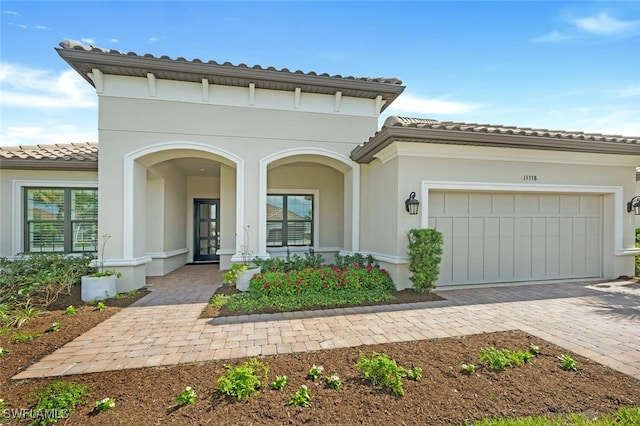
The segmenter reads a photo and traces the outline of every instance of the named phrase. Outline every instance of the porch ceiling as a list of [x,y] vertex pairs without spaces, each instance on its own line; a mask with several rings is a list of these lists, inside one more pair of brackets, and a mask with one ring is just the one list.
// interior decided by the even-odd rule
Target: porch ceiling
[[167,160],[176,166],[185,176],[195,176],[218,177],[220,176],[220,163],[211,160],[199,158],[177,158],[179,159]]

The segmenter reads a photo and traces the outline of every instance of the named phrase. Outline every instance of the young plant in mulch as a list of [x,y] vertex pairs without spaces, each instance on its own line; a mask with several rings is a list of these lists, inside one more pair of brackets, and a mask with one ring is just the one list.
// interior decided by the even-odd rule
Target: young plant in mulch
[[560,365],[561,368],[566,371],[577,371],[577,363],[572,357],[568,355],[563,354],[558,357],[558,358]]
[[188,386],[181,393],[176,400],[176,403],[180,405],[190,405],[195,403],[197,399],[197,394],[195,388]]
[[310,377],[313,381],[317,380],[321,377],[324,370],[324,366],[317,366],[314,364],[311,368],[308,373],[308,377]]
[[237,367],[233,367],[229,365],[224,365],[227,370],[226,374],[220,377],[217,382],[217,389],[225,395],[247,400],[252,396],[260,392],[258,391],[263,385],[262,381],[266,379],[269,369],[268,365],[260,362],[255,358],[251,358],[250,360]]
[[10,342],[15,343],[28,343],[32,341],[36,338],[41,336],[43,334],[39,332],[21,332],[14,335],[10,338]]
[[66,418],[74,412],[76,406],[84,402],[84,398],[88,391],[87,385],[72,382],[60,381],[56,381],[46,386],[35,394],[36,400],[36,404],[33,408],[32,412],[37,413],[47,413],[47,416],[37,416],[29,425],[45,425],[53,423]]
[[474,364],[470,363],[462,363],[459,368],[462,373],[468,375],[470,375],[474,373],[476,368]]
[[306,385],[302,385],[292,396],[288,403],[290,405],[300,407],[311,407],[311,396],[309,391]]
[[334,373],[333,375],[325,377],[325,382],[328,387],[332,389],[338,390],[342,385],[342,381],[341,379],[338,375]]
[[285,387],[288,382],[288,380],[287,376],[282,375],[284,376],[277,376],[275,380],[271,383],[271,389],[276,390],[281,390]]
[[95,402],[95,410],[98,412],[107,411],[111,410],[115,408],[115,402],[114,398],[106,397],[103,399]]
[[71,305],[67,307],[63,313],[65,315],[76,315],[78,311],[77,312],[77,308],[72,305]]
[[55,332],[60,330],[61,322],[57,321],[53,323],[52,323],[50,327],[48,328],[47,328],[46,332]]
[[[360,357],[355,367],[362,375],[365,380],[369,381],[373,387],[379,387],[389,389],[395,396],[400,397],[404,395],[403,383],[403,379],[408,377],[413,380],[420,380],[422,371],[419,367],[414,367],[410,370],[398,365],[397,362],[385,354],[373,352],[370,358],[367,358],[364,353],[360,350]],[[411,371],[410,377],[408,372]]]
[[480,361],[483,362],[488,369],[494,371],[503,371],[512,366],[517,366],[525,364],[531,361],[536,356],[528,351],[514,351],[507,349],[498,350],[493,347],[488,347],[480,350],[479,357]]

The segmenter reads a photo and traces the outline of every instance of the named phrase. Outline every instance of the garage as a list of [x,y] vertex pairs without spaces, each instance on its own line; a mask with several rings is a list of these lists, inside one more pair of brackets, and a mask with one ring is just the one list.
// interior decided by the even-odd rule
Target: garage
[[594,194],[432,191],[429,194],[429,226],[438,229],[443,235],[444,242],[440,276],[437,286],[447,286],[491,283],[602,277],[602,221],[603,195]]

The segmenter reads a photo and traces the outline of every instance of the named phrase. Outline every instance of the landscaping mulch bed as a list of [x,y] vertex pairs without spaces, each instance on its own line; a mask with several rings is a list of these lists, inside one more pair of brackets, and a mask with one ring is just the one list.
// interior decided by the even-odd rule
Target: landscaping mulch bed
[[[574,412],[595,416],[616,411],[623,406],[640,406],[640,381],[521,332],[501,332],[454,338],[448,338],[264,357],[258,359],[270,367],[268,384],[279,375],[286,375],[290,381],[283,391],[270,390],[268,385],[256,396],[246,401],[225,397],[215,389],[217,379],[226,372],[224,364],[239,365],[247,359],[227,360],[162,368],[152,368],[116,371],[62,377],[63,380],[84,383],[90,387],[90,394],[71,417],[64,420],[64,425],[154,425],[165,424],[188,425],[269,425],[274,424],[359,425],[456,425],[487,417],[546,415]],[[90,306],[80,307],[77,315],[66,316],[56,311],[40,317],[22,328],[44,331],[54,320],[63,323],[59,331],[47,333],[29,343],[10,344],[8,335],[0,336],[0,346],[10,349],[10,353],[0,358],[0,397],[5,399],[7,408],[31,408],[35,402],[30,393],[59,378],[13,381],[9,378],[25,367],[118,311],[107,302],[108,309],[101,312]],[[371,388],[354,368],[361,349],[369,357],[373,351],[387,354],[404,367],[420,366],[424,371],[421,382],[404,380],[404,397],[399,398],[384,390]],[[532,342],[543,352],[529,364],[494,373],[480,366],[470,377],[459,372],[460,363],[473,363],[479,367],[478,353],[484,346],[526,350]],[[338,390],[328,389],[322,381],[311,381],[306,375],[313,364],[322,365],[326,374],[338,374],[345,384]],[[293,393],[303,384],[310,388],[311,408],[293,407],[287,404]],[[199,398],[194,405],[180,406],[174,401],[186,386],[194,386]],[[96,401],[108,396],[116,400],[115,410],[96,414],[93,410]],[[564,371],[559,367],[557,356],[569,353],[578,363],[578,371]],[[29,421],[12,419],[16,423],[25,425]]]

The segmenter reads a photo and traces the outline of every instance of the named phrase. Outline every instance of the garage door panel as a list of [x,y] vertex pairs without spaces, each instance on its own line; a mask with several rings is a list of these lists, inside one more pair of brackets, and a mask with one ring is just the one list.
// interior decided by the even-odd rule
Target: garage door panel
[[540,195],[540,208],[539,213],[542,215],[560,215],[560,195]]
[[601,275],[602,255],[602,222],[601,215],[602,197],[598,195],[487,193],[443,193],[430,194],[429,202],[430,214],[429,222],[443,233],[444,243],[443,261],[438,285],[450,285],[568,278],[597,277]]

